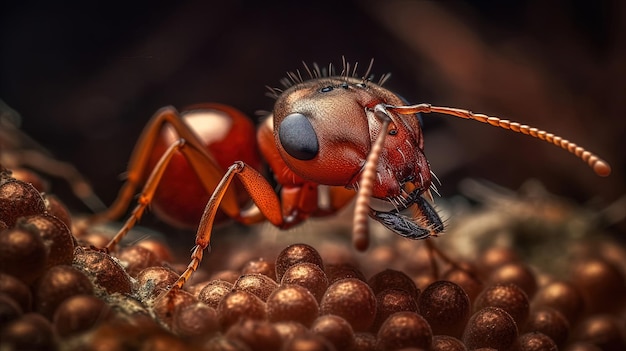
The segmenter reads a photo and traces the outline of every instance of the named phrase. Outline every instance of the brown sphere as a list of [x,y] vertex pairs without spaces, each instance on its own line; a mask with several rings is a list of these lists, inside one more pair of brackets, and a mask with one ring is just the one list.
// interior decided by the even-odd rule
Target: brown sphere
[[11,174],[11,177],[15,179],[26,183],[30,183],[34,187],[41,193],[48,192],[50,188],[49,183],[45,180],[38,174],[26,168],[14,168],[10,170]]
[[325,270],[326,275],[328,279],[330,285],[339,280],[350,278],[354,278],[365,282],[367,281],[363,273],[357,267],[350,263],[336,263],[326,265]]
[[155,255],[158,262],[172,262],[172,254],[168,246],[164,243],[158,240],[154,239],[145,239],[138,242],[135,246],[139,246],[147,249],[151,251]]
[[319,266],[322,270],[324,267],[321,256],[319,254],[316,249],[309,245],[305,244],[293,244],[282,250],[276,259],[276,275],[277,281],[281,280],[283,275],[289,267],[299,263],[309,262]]
[[0,338],[3,348],[9,350],[52,350],[56,349],[53,330],[50,322],[40,315],[35,313],[28,313],[15,320],[4,327],[0,332]]
[[433,337],[433,341],[430,351],[467,351],[466,347],[462,341],[454,337],[447,335],[436,335]]
[[518,336],[517,326],[513,318],[505,311],[496,307],[487,307],[480,310],[470,317],[464,332],[462,339],[468,349],[475,349],[483,347],[487,347],[499,350],[507,350],[513,345]]
[[402,272],[390,269],[386,269],[372,276],[367,282],[376,296],[381,292],[388,289],[395,289],[407,291],[414,299],[417,299],[419,292],[413,280],[409,276]]
[[214,308],[210,307],[203,303],[198,301],[184,306],[178,309],[174,314],[172,325],[172,331],[177,335],[183,338],[194,337],[202,337],[204,338],[213,334],[220,330],[220,326],[217,312]]
[[2,330],[5,325],[19,318],[23,313],[23,311],[19,304],[11,297],[3,293],[0,293],[0,330]]
[[61,201],[56,195],[51,194],[47,193],[43,193],[42,196],[44,199],[45,204],[47,213],[57,218],[63,222],[68,228],[72,228],[72,224],[71,215],[69,210]]
[[114,260],[108,255],[102,252],[91,250],[82,250],[75,250],[73,265],[84,273],[93,280],[95,284],[104,289],[109,293],[114,293],[129,294],[131,291],[131,282],[130,278],[123,268]]
[[376,351],[377,343],[377,339],[376,335],[371,333],[360,332],[355,334],[355,342],[352,351]]
[[329,283],[325,273],[318,265],[311,263],[299,263],[288,268],[283,275],[281,281],[281,285],[294,284],[302,286],[311,292],[319,303],[328,287]]
[[623,334],[623,321],[618,320],[616,317],[605,314],[590,317],[580,322],[572,334],[573,341],[585,342],[593,344],[605,351],[617,351],[626,349],[626,341]]
[[6,173],[3,173],[3,178],[0,178],[0,218],[9,228],[14,226],[18,218],[25,216],[45,213],[46,209],[45,202],[37,189],[32,184],[10,178],[6,179]]
[[523,329],[525,332],[539,332],[546,335],[552,339],[558,347],[564,346],[570,332],[570,324],[563,314],[557,310],[549,307],[539,307],[532,311]]
[[266,260],[262,258],[256,258],[258,259],[251,260],[245,263],[241,270],[242,274],[250,274],[255,273],[262,274],[270,278],[275,281],[277,281],[276,274],[276,270],[275,263]]
[[465,267],[462,269],[457,267],[453,267],[444,273],[441,279],[455,283],[459,285],[467,294],[471,302],[475,301],[476,298],[484,288],[484,285],[482,281],[479,277],[478,271],[474,268],[470,267]]
[[242,319],[248,319],[263,320],[267,318],[266,307],[265,303],[254,294],[244,291],[232,291],[221,300],[217,308],[218,316],[222,330],[226,330],[238,321]]
[[591,343],[585,342],[571,342],[573,343],[569,343],[565,351],[603,351],[602,349],[595,345]]
[[30,285],[36,279],[44,272],[47,259],[47,252],[43,241],[35,228],[14,228],[0,232],[0,272],[2,272],[15,277]]
[[585,303],[579,289],[573,284],[566,281],[554,281],[541,288],[537,293],[532,303],[534,307],[548,307],[553,308],[562,313],[568,320],[572,324],[576,323],[584,310]]
[[[285,342],[280,350],[283,351],[335,351],[336,349],[327,339],[321,336],[314,334],[300,334],[302,335],[297,335],[290,339]],[[352,349],[352,351],[356,351],[359,349]]]
[[74,239],[68,227],[60,219],[49,214],[41,214],[24,217],[17,221],[17,226],[34,226],[43,240],[47,252],[46,255],[47,258],[46,269],[56,265],[68,265],[72,263],[74,251]]
[[319,311],[318,303],[313,295],[306,289],[298,285],[282,285],[272,293],[267,300],[267,309],[268,317],[271,322],[288,321],[295,321],[301,323],[306,326],[310,326],[313,321],[318,317]]
[[52,320],[58,334],[62,337],[66,337],[88,331],[107,319],[111,315],[110,308],[101,300],[91,295],[76,295],[69,298],[59,305],[55,312]]
[[576,262],[573,266],[571,275],[573,283],[577,286],[583,297],[587,314],[605,313],[611,313],[622,308],[626,302],[626,281],[622,272],[611,262],[601,259],[589,259]]
[[5,294],[15,300],[19,305],[22,311],[27,312],[31,311],[32,307],[32,295],[31,291],[27,285],[22,281],[11,275],[0,273],[0,293]]
[[347,320],[355,331],[367,331],[373,324],[376,314],[376,299],[370,287],[364,282],[355,278],[348,278],[337,281],[329,287],[324,295],[320,304],[320,315],[330,314],[337,315]]
[[436,281],[428,286],[420,295],[418,301],[418,309],[420,313],[429,323],[432,329],[433,333],[437,335],[442,334],[460,337],[470,315],[470,304],[469,297],[459,285],[448,281]]
[[109,237],[102,233],[93,232],[89,232],[84,234],[77,238],[77,242],[80,247],[87,249],[98,248],[102,248],[106,246],[110,240]]
[[555,342],[548,336],[539,332],[532,332],[521,335],[518,339],[517,344],[517,350],[522,351],[558,351],[558,348]]
[[175,317],[179,312],[181,310],[188,306],[196,304],[199,301],[188,292],[177,288],[173,288],[163,295],[156,299],[154,305],[152,307],[155,315],[159,320],[170,328],[172,328]]
[[308,328],[302,324],[298,322],[290,321],[285,321],[279,322],[272,323],[280,335],[283,343],[292,338],[296,336],[309,333]]
[[350,350],[354,346],[355,340],[354,332],[351,326],[344,318],[334,315],[324,315],[317,318],[312,324],[310,328],[311,332],[315,334],[323,337],[330,341],[337,350]]
[[230,339],[223,335],[217,335],[205,343],[202,348],[202,351],[248,351],[252,350],[242,341],[237,339]]
[[518,326],[523,326],[527,319],[530,311],[529,302],[527,295],[521,288],[514,284],[495,284],[487,287],[477,298],[474,305],[474,312],[486,307],[500,307],[512,316]]
[[519,255],[515,251],[510,248],[502,247],[491,247],[481,254],[478,259],[478,267],[486,276],[498,268],[507,264],[521,262]]
[[233,284],[238,280],[241,275],[242,274],[238,271],[234,270],[222,270],[214,273],[210,276],[210,280],[220,280],[229,282]]
[[222,299],[233,290],[233,284],[229,282],[222,280],[213,280],[204,286],[198,295],[198,299],[206,304],[211,307],[216,308],[219,304]]
[[386,319],[394,313],[403,311],[418,312],[418,308],[417,303],[411,293],[405,290],[391,289],[387,289],[376,295],[376,300],[377,304],[375,320],[371,328],[372,332],[377,332],[380,327]]
[[149,267],[157,266],[160,262],[156,255],[150,250],[144,247],[136,245],[122,248],[116,256],[121,261],[125,264],[126,272],[132,277],[137,277],[141,271]]
[[93,294],[93,285],[87,276],[82,272],[72,266],[62,265],[51,267],[37,282],[34,292],[35,309],[47,318],[52,319],[55,311],[59,305],[72,296],[85,294],[89,295]]
[[169,268],[158,266],[151,266],[153,267],[148,267],[139,272],[136,276],[139,296],[143,298],[153,298],[158,296],[174,285],[178,278],[178,274]]
[[265,275],[257,273],[253,273],[240,276],[238,280],[233,284],[233,290],[240,290],[249,292],[255,295],[265,302],[270,294],[278,287],[278,284],[272,279]]
[[244,343],[253,351],[279,350],[281,346],[282,340],[279,334],[273,326],[268,321],[249,319],[245,319],[239,321],[231,326],[225,334],[228,338],[242,341]]
[[377,335],[377,347],[382,350],[396,350],[406,348],[413,348],[429,350],[432,344],[433,335],[430,327],[427,321],[423,317],[416,313],[412,312],[399,312],[390,316],[383,324],[380,328]]
[[534,274],[528,266],[522,263],[510,263],[501,266],[492,272],[489,277],[487,285],[512,283],[520,287],[527,295],[529,299],[532,299],[536,292],[537,288],[537,282]]

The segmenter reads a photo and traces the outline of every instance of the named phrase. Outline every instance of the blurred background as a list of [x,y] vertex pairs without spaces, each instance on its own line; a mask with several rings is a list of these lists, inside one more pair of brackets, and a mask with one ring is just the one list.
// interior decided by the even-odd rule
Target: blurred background
[[[220,102],[235,106],[254,118],[256,110],[271,110],[274,101],[265,95],[266,85],[277,86],[285,73],[303,67],[300,62],[341,65],[341,55],[365,68],[374,57],[373,74],[393,73],[386,86],[414,103],[427,102],[434,104],[462,108],[520,122],[550,131],[585,147],[609,161],[615,172],[608,178],[597,177],[585,164],[558,148],[530,138],[469,121],[439,116],[425,116],[426,154],[443,185],[438,187],[444,197],[457,193],[457,182],[466,177],[482,178],[516,190],[528,179],[537,178],[552,192],[582,203],[607,204],[625,194],[626,106],[626,3],[622,1],[566,0],[545,2],[540,0],[482,1],[346,1],[286,2],[238,1],[222,2],[197,0],[173,2],[79,2],[63,6],[47,1],[13,2],[4,5],[0,17],[0,98],[22,115],[21,129],[59,158],[72,164],[93,184],[97,194],[108,204],[116,194],[132,148],[145,123],[160,106],[172,105],[178,108],[200,102]],[[85,211],[63,183],[54,181],[53,190],[75,209]]]

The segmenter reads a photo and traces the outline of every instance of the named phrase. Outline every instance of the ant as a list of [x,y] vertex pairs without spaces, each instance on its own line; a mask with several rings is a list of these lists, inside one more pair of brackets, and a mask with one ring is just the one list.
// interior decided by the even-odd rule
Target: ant
[[[352,242],[358,250],[365,250],[369,244],[368,217],[373,218],[395,233],[410,239],[425,239],[436,236],[444,230],[443,222],[428,200],[432,201],[431,189],[436,192],[432,180],[435,176],[424,153],[424,141],[420,123],[421,113],[438,113],[477,121],[537,138],[562,148],[583,160],[600,176],[608,176],[612,170],[607,163],[583,148],[554,134],[515,122],[459,109],[421,104],[411,105],[383,86],[389,75],[383,75],[376,84],[370,75],[373,60],[362,77],[358,77],[356,63],[353,67],[344,60],[341,73],[337,75],[332,63],[327,69],[304,64],[306,80],[301,71],[289,72],[281,82],[285,89],[267,87],[276,100],[273,110],[261,123],[256,131],[251,121],[232,107],[216,104],[196,105],[180,113],[171,107],[161,108],[145,127],[131,156],[127,180],[113,204],[105,211],[94,216],[91,221],[116,219],[123,214],[140,183],[145,184],[135,208],[127,221],[105,249],[112,250],[141,217],[150,203],[172,223],[187,226],[199,224],[190,263],[172,288],[181,288],[197,269],[210,242],[213,225],[226,216],[246,225],[268,220],[278,228],[287,229],[311,217],[330,215],[344,207],[356,196]],[[261,173],[259,152],[268,164],[278,185],[276,190]],[[371,197],[383,200],[394,206],[392,211],[380,211],[370,208]],[[327,203],[321,206],[321,185],[328,186]],[[164,194],[157,193],[157,187],[164,182],[167,186]],[[413,210],[411,218],[400,213],[407,209]],[[255,204],[244,208],[249,196]],[[204,193],[209,194],[208,200],[197,195]]]

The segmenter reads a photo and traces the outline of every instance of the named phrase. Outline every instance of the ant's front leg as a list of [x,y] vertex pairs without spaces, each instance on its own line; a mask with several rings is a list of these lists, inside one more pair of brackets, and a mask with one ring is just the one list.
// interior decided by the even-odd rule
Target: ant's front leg
[[210,244],[211,234],[217,211],[236,174],[254,202],[266,219],[274,225],[278,227],[282,227],[284,223],[280,201],[273,188],[263,176],[253,168],[242,162],[236,162],[230,166],[212,194],[206,206],[197,231],[194,248],[192,249],[191,260],[187,268],[180,276],[172,288],[182,288],[185,283],[197,269],[203,257],[203,252]]

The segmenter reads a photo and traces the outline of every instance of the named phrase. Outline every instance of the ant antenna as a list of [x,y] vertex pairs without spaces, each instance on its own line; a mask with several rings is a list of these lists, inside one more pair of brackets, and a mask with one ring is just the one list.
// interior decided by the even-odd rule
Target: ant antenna
[[427,104],[419,104],[408,106],[398,106],[386,105],[385,107],[390,110],[402,114],[413,114],[421,112],[426,113],[439,113],[461,118],[474,120],[504,129],[523,134],[528,135],[555,145],[565,150],[579,158],[586,163],[598,175],[604,177],[610,175],[611,171],[610,165],[596,155],[577,145],[561,137],[533,127],[508,120],[492,117],[482,114],[475,114],[468,110],[454,108],[434,106]]
[[353,221],[353,245],[360,251],[364,251],[369,246],[369,238],[368,219],[370,211],[370,199],[372,194],[372,190],[377,173],[377,167],[379,159],[383,149],[383,144],[387,134],[387,130],[391,120],[388,116],[389,112],[383,104],[377,104],[374,108],[375,115],[382,120],[381,128],[364,165],[356,200]]

